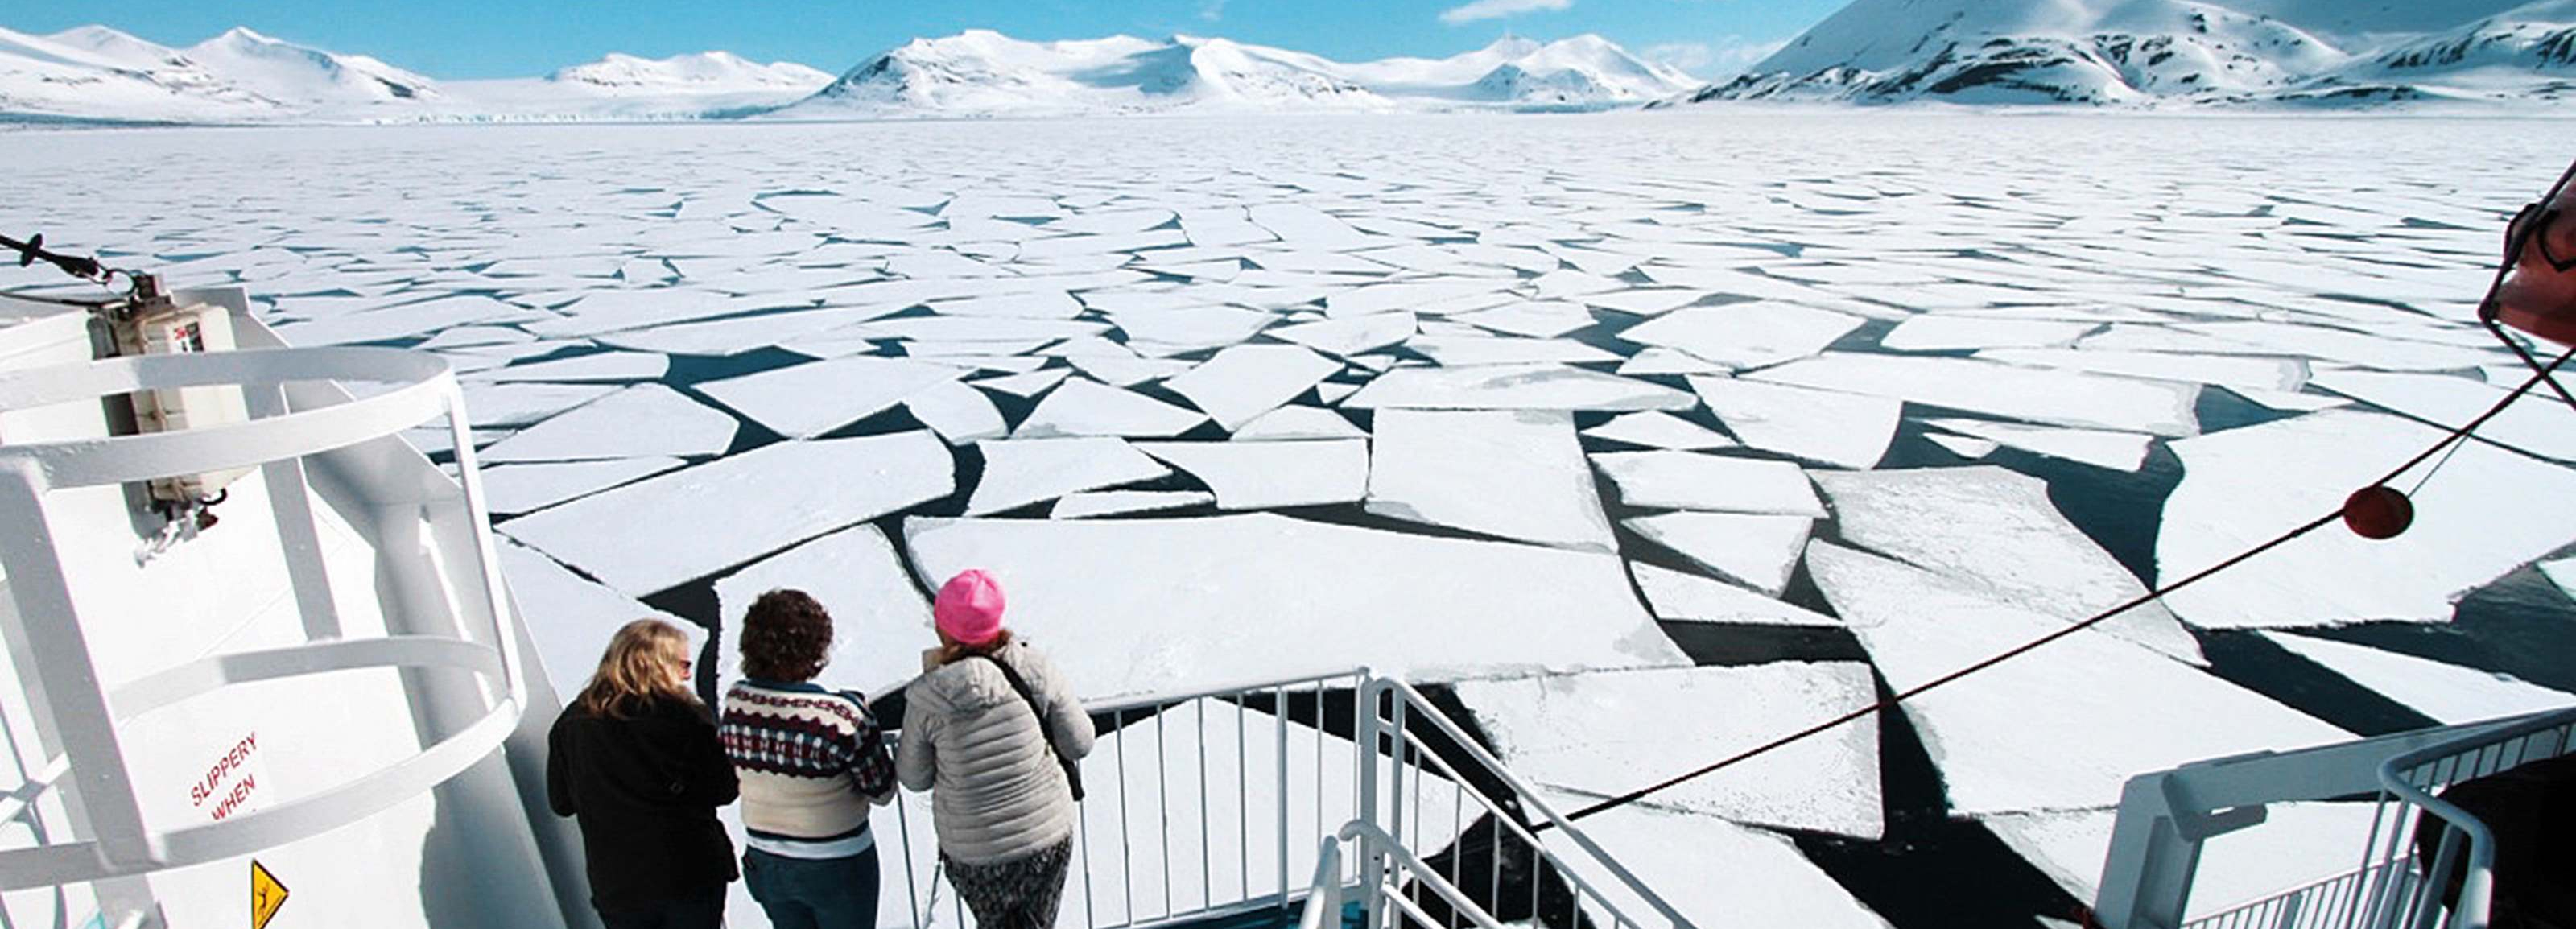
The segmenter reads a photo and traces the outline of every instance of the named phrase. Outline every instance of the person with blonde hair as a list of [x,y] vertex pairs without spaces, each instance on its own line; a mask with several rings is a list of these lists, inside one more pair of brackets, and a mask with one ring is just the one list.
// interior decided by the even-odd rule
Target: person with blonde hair
[[1004,602],[999,586],[982,570],[967,570],[948,581],[935,597],[934,618],[940,646],[924,652],[924,673],[907,688],[904,721],[896,753],[897,778],[906,789],[931,791],[939,855],[950,882],[983,929],[1048,929],[1053,925],[1069,865],[1081,787],[1077,762],[1091,750],[1096,733],[1092,721],[1052,663],[1001,625]]
[[709,710],[691,693],[688,639],[678,628],[657,619],[630,621],[613,636],[591,681],[560,715],[550,731],[547,782],[549,802],[556,815],[574,817],[582,834],[593,905],[608,929],[718,929],[722,923],[726,885],[737,877],[731,844],[714,812],[735,799],[739,786]]

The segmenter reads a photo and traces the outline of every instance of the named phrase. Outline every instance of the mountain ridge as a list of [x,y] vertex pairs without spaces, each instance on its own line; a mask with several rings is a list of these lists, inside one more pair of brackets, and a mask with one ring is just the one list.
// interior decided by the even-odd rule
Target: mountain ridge
[[2352,2],[2339,6],[2308,0],[2035,0],[2001,4],[1985,0],[1855,0],[1742,74],[1665,103],[1779,101],[1878,104],[1921,102],[2149,107],[2371,105],[2410,102],[2505,105],[2576,97],[2576,0],[2465,0],[2452,9],[2468,14],[2438,29],[2422,5]]
[[835,75],[793,62],[755,63],[721,50],[652,59],[617,52],[538,77],[439,81],[369,57],[302,46],[239,27],[185,49],[161,45],[94,24],[38,38],[0,29],[0,119],[239,123],[435,122],[772,118],[811,119],[1114,114],[1150,112],[1408,112],[1450,110],[1588,110],[1637,105],[1688,91],[1700,82],[1591,34],[1545,43],[1512,37],[1450,58],[1393,58],[1349,64],[1298,51],[1191,35],[1028,42],[981,28],[909,41]]

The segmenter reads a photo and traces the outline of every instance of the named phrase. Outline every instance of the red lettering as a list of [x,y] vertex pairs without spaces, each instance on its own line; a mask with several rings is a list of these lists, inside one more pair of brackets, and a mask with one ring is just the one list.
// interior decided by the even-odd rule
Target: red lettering
[[217,806],[212,815],[215,820],[225,819],[245,802],[255,787],[255,775],[245,775],[226,798]]
[[[208,800],[217,797],[217,791],[229,776],[244,764],[256,749],[256,732],[252,731],[218,758],[200,780],[190,786],[189,793],[192,805],[202,807]],[[236,796],[242,792],[239,786],[233,792]],[[219,811],[217,818],[223,817]]]

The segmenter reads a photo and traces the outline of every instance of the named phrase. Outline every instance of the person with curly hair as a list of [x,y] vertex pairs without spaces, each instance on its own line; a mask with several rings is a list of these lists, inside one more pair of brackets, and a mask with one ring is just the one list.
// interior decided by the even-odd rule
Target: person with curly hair
[[759,596],[745,613],[739,646],[743,678],[727,689],[720,731],[723,745],[739,777],[747,839],[741,867],[748,889],[778,929],[874,929],[880,882],[879,858],[868,823],[872,807],[892,801],[896,777],[881,729],[858,692],[829,690],[812,682],[828,660],[834,636],[833,620],[819,602],[804,592],[780,588]]
[[575,817],[582,837],[592,902],[608,929],[717,929],[722,921],[726,885],[737,877],[731,844],[714,812],[737,798],[738,785],[710,712],[691,692],[688,639],[678,628],[658,620],[641,618],[615,632],[591,681],[562,713],[550,730],[546,780],[550,806],[557,815]]
[[984,929],[1048,929],[1053,925],[1067,875],[1080,795],[1078,762],[1094,746],[1095,726],[1064,678],[1041,653],[1002,627],[1004,601],[998,584],[982,570],[967,570],[948,581],[937,594],[933,612],[940,646],[924,652],[924,672],[908,687],[904,723],[896,759],[900,783],[909,790],[931,790],[939,853],[950,883]]

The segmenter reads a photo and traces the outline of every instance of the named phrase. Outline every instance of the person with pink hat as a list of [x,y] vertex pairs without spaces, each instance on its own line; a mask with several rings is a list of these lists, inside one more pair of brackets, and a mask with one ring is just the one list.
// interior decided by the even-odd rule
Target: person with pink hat
[[931,790],[940,857],[951,883],[983,929],[1051,929],[1069,866],[1080,791],[1078,760],[1090,752],[1096,733],[1093,723],[1053,664],[1002,625],[1005,602],[1000,586],[982,570],[967,570],[946,581],[936,596],[933,613],[940,646],[924,651],[923,672],[907,689],[905,714],[895,760],[899,783],[908,790]]

